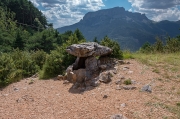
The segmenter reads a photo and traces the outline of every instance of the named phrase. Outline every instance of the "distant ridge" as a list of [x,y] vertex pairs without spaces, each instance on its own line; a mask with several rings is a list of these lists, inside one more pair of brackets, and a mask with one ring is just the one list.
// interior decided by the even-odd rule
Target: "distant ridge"
[[102,39],[106,35],[111,38],[119,42],[120,46],[124,49],[128,49],[133,51],[137,50],[146,42],[154,43],[155,41],[155,37],[158,36],[165,36],[170,35],[168,36],[174,37],[180,34],[179,27],[180,29],[180,21],[172,22],[174,21],[169,21],[165,20],[160,22],[155,22],[147,18],[145,14],[138,13],[134,13],[127,11],[122,7],[116,7],[114,8],[101,10],[94,12],[90,12],[86,14],[85,15],[82,20],[79,21],[79,22],[69,26],[62,27],[57,29],[60,33],[64,33],[66,31],[70,30],[74,31],[78,28],[82,32],[86,39],[92,41],[97,36],[98,40]]

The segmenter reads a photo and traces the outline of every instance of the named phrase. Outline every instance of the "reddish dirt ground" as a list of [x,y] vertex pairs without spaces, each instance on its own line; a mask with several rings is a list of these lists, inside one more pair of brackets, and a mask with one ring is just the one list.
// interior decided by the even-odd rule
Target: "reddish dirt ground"
[[[70,83],[66,84],[62,81],[50,79],[51,80],[41,80],[35,79],[31,85],[30,83],[32,82],[31,78],[24,79],[19,82],[10,85],[0,91],[0,118],[3,119],[69,119],[109,119],[111,115],[118,114],[122,114],[129,119],[178,119],[177,110],[172,110],[177,108],[176,102],[180,102],[180,83],[179,79],[166,79],[161,75],[157,73],[153,72],[153,68],[142,64],[134,60],[126,60],[126,62],[130,62],[130,64],[117,65],[117,74],[114,75],[111,82],[107,84],[102,83],[97,87],[88,87],[84,92],[72,89],[72,84]],[[130,90],[117,90],[117,86],[116,81],[122,78],[122,77],[126,78],[121,81],[128,79],[134,80],[132,86],[136,86],[136,89]],[[144,85],[148,84],[152,81],[152,93],[142,92],[141,89]],[[128,67],[127,69],[123,69],[124,67]],[[126,85],[122,83],[120,86]]]

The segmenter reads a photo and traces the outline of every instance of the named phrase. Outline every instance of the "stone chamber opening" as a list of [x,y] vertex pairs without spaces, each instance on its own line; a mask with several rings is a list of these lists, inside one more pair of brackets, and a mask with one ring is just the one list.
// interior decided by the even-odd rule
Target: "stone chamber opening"
[[78,57],[73,65],[73,70],[84,69],[86,68],[85,63],[85,62],[88,57],[79,57],[79,59]]

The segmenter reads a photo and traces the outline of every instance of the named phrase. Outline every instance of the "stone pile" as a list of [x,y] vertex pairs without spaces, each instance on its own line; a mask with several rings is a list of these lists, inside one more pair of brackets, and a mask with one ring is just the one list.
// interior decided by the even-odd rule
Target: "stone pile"
[[107,83],[111,81],[111,77],[114,69],[115,61],[111,58],[107,56],[112,53],[112,49],[111,49],[108,47],[99,45],[98,43],[92,42],[87,42],[89,43],[75,44],[74,44],[68,47],[66,50],[68,53],[77,57],[75,63],[74,63],[67,68],[65,76],[59,75],[58,78],[61,79],[67,80],[70,82],[80,85],[80,84],[84,84],[86,86],[90,86],[88,85],[94,86],[98,86],[100,82],[102,82]]

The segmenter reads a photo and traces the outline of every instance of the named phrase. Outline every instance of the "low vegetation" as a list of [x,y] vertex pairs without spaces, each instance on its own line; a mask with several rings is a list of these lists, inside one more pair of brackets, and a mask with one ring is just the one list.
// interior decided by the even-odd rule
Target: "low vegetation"
[[131,79],[126,79],[124,82],[125,85],[129,85],[132,84]]

